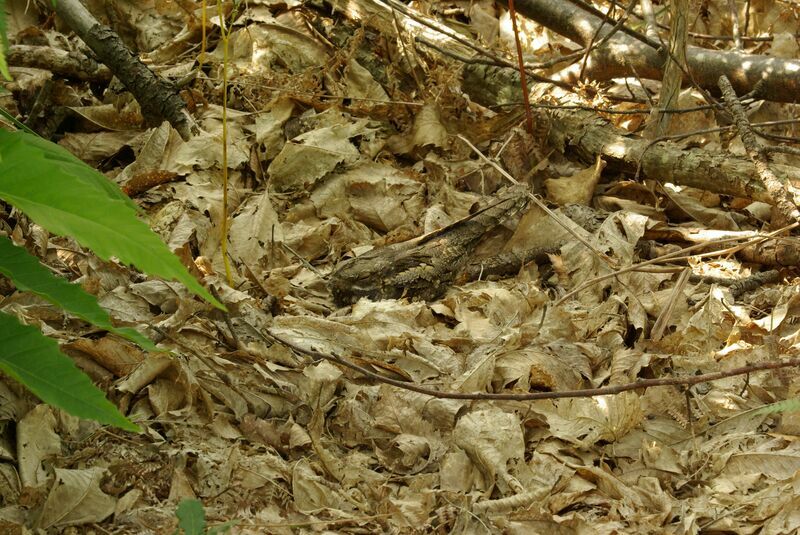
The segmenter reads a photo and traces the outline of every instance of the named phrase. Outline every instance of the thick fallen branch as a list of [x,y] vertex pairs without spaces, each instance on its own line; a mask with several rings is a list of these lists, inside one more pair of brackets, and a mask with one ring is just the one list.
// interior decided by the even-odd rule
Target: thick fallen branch
[[[746,159],[722,152],[698,148],[686,149],[668,141],[653,143],[630,135],[592,112],[580,110],[557,110],[552,112],[551,131],[549,137],[549,142],[566,153],[573,153],[586,162],[593,162],[599,154],[608,162],[610,167],[627,172],[634,173],[663,182],[703,189],[717,193],[752,199],[772,204],[773,200],[764,187],[752,162]],[[772,164],[772,170],[781,178],[797,175],[797,170],[791,166]]]
[[79,0],[59,0],[55,4],[54,10],[91,49],[98,57],[119,79],[132,94],[139,104],[144,118],[150,125],[157,125],[166,120],[178,131],[183,139],[188,140],[192,135],[192,120],[185,110],[185,104],[172,84],[156,75],[132,53],[113,30],[100,24],[83,5]]
[[[795,102],[800,91],[800,61],[732,51],[713,50],[689,45],[686,51],[687,70],[693,82],[716,93],[719,76],[725,75],[739,95],[750,93],[761,82],[759,97],[768,100],[783,102]],[[667,53],[660,49],[660,44],[624,27],[612,35],[601,47],[592,51],[585,66],[582,61],[558,74],[558,82],[574,83],[583,69],[583,76],[601,81],[619,77],[634,76],[661,81]],[[597,43],[613,31],[614,23],[567,0],[515,0],[516,12],[585,47]],[[431,22],[429,27],[422,28],[405,20],[402,26],[423,42],[435,44],[438,50],[454,56],[466,56],[470,54],[502,64],[507,63],[492,53],[472,44],[465,38],[446,28],[435,31],[441,24]],[[362,21],[385,32],[395,33],[394,18],[391,12],[392,0],[329,0],[337,10],[342,10],[350,19]],[[424,21],[423,15],[406,6],[396,8],[404,16]]]
[[[783,102],[795,102],[800,91],[800,61],[759,55],[751,55],[736,51],[711,50],[690,45],[686,51],[687,68],[693,82],[701,87],[715,90],[720,76],[724,75],[729,79],[737,94],[746,94],[753,90],[758,82],[764,80],[759,97],[768,100]],[[592,52],[584,70],[584,75],[595,80],[607,80],[618,77],[638,76],[642,78],[661,80],[666,57],[664,52],[659,50],[646,38],[638,39],[627,33],[619,32],[610,38],[604,46]],[[583,46],[587,46],[606,35],[611,29],[613,24],[571,2],[564,0],[515,0],[515,6],[518,13],[541,24]],[[582,65],[576,65],[560,73],[561,81],[576,82]]]
[[48,70],[57,75],[82,81],[105,82],[111,81],[112,73],[107,67],[81,54],[46,46],[10,45],[7,55],[7,62],[12,66],[31,67]]

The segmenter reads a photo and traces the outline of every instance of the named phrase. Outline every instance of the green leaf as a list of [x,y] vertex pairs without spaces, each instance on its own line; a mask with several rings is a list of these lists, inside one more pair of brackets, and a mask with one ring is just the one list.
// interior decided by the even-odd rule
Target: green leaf
[[6,59],[6,54],[9,47],[7,36],[7,24],[6,17],[5,0],[0,0],[0,74],[7,80],[12,80],[8,67]]
[[755,414],[762,414],[783,413],[800,411],[800,398],[791,398],[785,400],[765,405],[756,409],[755,410]]
[[124,337],[138,344],[143,348],[152,351],[158,350],[150,340],[132,328],[118,328],[114,327],[108,314],[98,304],[94,296],[87,293],[80,287],[54,275],[23,248],[15,246],[8,238],[0,236],[0,272],[10,278],[18,289],[31,292],[74,315],[101,328]]
[[[8,122],[9,125],[12,125],[18,129],[25,131],[33,135],[36,135],[36,133],[23,123],[7,110],[4,108],[0,107],[0,118],[1,118]],[[2,94],[2,90],[0,90],[0,94]]]
[[71,236],[105,260],[113,256],[125,263],[133,265],[146,273],[181,282],[194,293],[220,308],[224,308],[186,269],[154,232],[136,216],[136,205],[122,193],[116,185],[57,145],[23,132],[11,132],[0,130],[0,198],[15,206],[51,233]]
[[179,520],[179,526],[186,535],[204,535],[205,531],[205,513],[201,502],[195,499],[184,499],[179,503],[176,514]]
[[113,404],[106,399],[102,391],[95,387],[87,376],[77,368],[73,362],[59,351],[56,342],[46,337],[35,327],[23,325],[14,317],[0,312],[0,370],[21,383],[42,400],[80,418],[92,419],[104,424],[112,425],[126,430],[139,432],[139,428],[122,415]]
[[206,535],[216,535],[220,534],[227,533],[230,529],[238,524],[239,520],[235,519],[226,522],[209,528]]
[[[45,177],[33,177],[33,184],[37,184],[50,192],[62,193],[57,187],[75,185],[77,180],[88,188],[94,188],[105,192],[109,198],[121,201],[134,211],[138,210],[137,206],[112,182],[77,158],[64,148],[38,136],[23,132],[0,131],[0,165],[21,167],[22,172],[26,172],[29,177],[38,171],[53,172],[53,166],[57,166],[55,176]],[[78,203],[74,209],[83,209],[83,203]]]

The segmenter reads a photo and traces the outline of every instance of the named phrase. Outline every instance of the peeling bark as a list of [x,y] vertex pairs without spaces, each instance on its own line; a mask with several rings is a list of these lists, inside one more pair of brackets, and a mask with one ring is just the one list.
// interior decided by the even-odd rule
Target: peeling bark
[[48,70],[57,75],[81,81],[104,82],[110,81],[112,74],[108,68],[92,59],[77,53],[70,52],[47,46],[11,45],[8,50],[7,59],[10,66],[33,67]]
[[[549,142],[567,153],[571,152],[587,162],[593,162],[597,155],[602,155],[609,165],[626,172],[633,173],[639,170],[641,176],[665,182],[708,190],[716,193],[748,198],[769,203],[775,202],[764,188],[752,163],[746,159],[722,152],[698,148],[687,149],[670,142],[660,142],[653,144],[615,127],[595,113],[581,110],[559,110],[553,112]],[[796,169],[789,166],[774,164],[773,170],[784,177],[796,175]]]
[[[747,198],[773,204],[774,200],[766,190],[752,162],[747,159],[724,152],[698,148],[684,148],[672,142],[653,143],[614,126],[594,112],[574,109],[565,109],[546,112],[539,110],[537,114],[543,122],[549,119],[548,143],[566,154],[575,156],[587,163],[594,162],[599,154],[608,162],[610,167],[626,173],[638,173],[643,177],[706,190],[721,194]],[[463,88],[473,100],[486,104],[491,95],[485,91],[485,85],[481,83],[484,73],[498,84],[498,69],[471,68],[466,71]],[[795,167],[772,163],[770,167],[780,180],[798,176],[798,171]],[[520,89],[510,85],[494,94],[507,96]],[[509,73],[508,78],[513,85],[514,76]]]

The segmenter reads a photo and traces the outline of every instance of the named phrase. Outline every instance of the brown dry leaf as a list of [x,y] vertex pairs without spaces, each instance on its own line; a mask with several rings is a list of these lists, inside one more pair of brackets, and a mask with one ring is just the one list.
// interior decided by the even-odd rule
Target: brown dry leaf
[[442,121],[441,112],[438,106],[434,104],[426,104],[416,112],[412,128],[408,133],[391,137],[387,143],[389,148],[396,154],[409,154],[419,148],[432,147],[443,148],[447,146],[448,132]]
[[292,466],[279,455],[269,451],[256,454],[244,455],[239,458],[232,475],[231,487],[245,490],[266,488],[279,482],[289,482]]
[[[713,113],[709,110],[697,110],[684,113],[673,114],[670,119],[669,127],[667,133],[671,135],[687,134],[692,132],[704,130],[712,130],[718,126]],[[706,104],[705,97],[694,89],[687,89],[680,92],[675,108],[682,109],[696,108]],[[684,147],[719,145],[719,132],[711,132],[691,136],[678,141]]]
[[[574,43],[557,35],[556,33],[549,31],[543,26],[524,17],[517,15],[517,33],[525,55],[531,55],[535,57],[545,57],[552,53],[553,49],[557,49],[562,43],[567,46],[574,47]],[[516,38],[509,11],[504,9],[499,18],[500,28],[500,38],[507,50],[515,50]]]
[[254,267],[260,265],[262,260],[269,252],[273,242],[279,243],[284,240],[283,230],[278,215],[274,209],[268,192],[264,191],[259,195],[252,195],[238,208],[237,212],[233,214],[229,229],[230,253],[235,261]]
[[153,412],[156,417],[163,417],[169,412],[178,410],[185,406],[187,400],[186,394],[183,389],[175,388],[174,380],[170,378],[157,378],[146,387],[147,399]]
[[[188,175],[197,170],[219,169],[222,161],[222,111],[220,106],[210,105],[197,120],[202,132],[186,142],[171,133],[163,155],[163,159],[157,168],[183,175]],[[227,160],[229,169],[236,169],[249,161],[249,138],[244,131],[245,122],[250,120],[250,115],[228,109],[227,118]]]
[[197,496],[192,486],[192,479],[185,466],[180,466],[186,462],[184,461],[175,467],[172,473],[172,478],[170,483],[169,496],[169,500],[174,503],[179,502],[184,499],[196,499]]
[[559,400],[554,404],[537,404],[536,411],[545,415],[552,435],[582,447],[587,447],[601,440],[614,441],[619,440],[641,423],[643,416],[638,395],[634,392],[626,392],[621,394],[610,396],[599,396],[592,398],[579,398]]
[[498,11],[494,3],[487,0],[481,0],[481,1],[470,3],[469,9],[470,27],[484,44],[491,45],[498,39],[499,33],[499,28]]
[[760,474],[779,481],[786,480],[794,477],[800,468],[800,456],[782,452],[743,452],[731,456],[725,465],[724,471],[725,475],[733,476],[751,474]]
[[259,149],[259,156],[265,161],[273,160],[280,151],[285,143],[284,134],[284,126],[291,117],[295,109],[295,105],[293,101],[287,98],[280,98],[270,103],[267,111],[256,116],[254,124],[249,128],[254,132],[256,143],[260,144]]
[[267,23],[249,26],[239,31],[252,40],[252,57],[249,67],[258,69],[268,65],[279,65],[283,66],[293,73],[304,73],[308,68],[322,65],[328,60],[328,51],[311,33],[302,15],[289,11],[275,18],[277,24],[271,24]]
[[49,406],[42,404],[36,406],[21,418],[17,424],[16,436],[17,440],[17,464],[20,481],[23,487],[36,487],[41,485],[49,479],[49,472],[43,464],[46,460],[61,453],[62,444],[61,439],[56,430],[56,420],[52,410]]
[[[505,246],[505,250],[512,251],[522,251],[527,249],[540,247],[546,249],[560,246],[571,238],[567,230],[550,216],[538,207],[532,207],[522,217],[514,233]],[[587,232],[570,219],[564,215],[563,211],[559,209],[554,212],[559,216],[559,221],[583,238],[588,238]]]
[[129,512],[133,510],[138,504],[139,506],[144,493],[138,489],[132,489],[120,497],[115,505],[114,516],[120,518],[124,517]]
[[712,207],[705,206],[698,200],[691,195],[683,193],[678,189],[665,184],[664,192],[673,203],[682,211],[696,221],[710,228],[722,230],[741,230],[730,213],[721,209]]
[[125,147],[131,145],[142,133],[134,130],[129,131],[82,133],[68,133],[57,143],[91,166],[96,166],[106,159],[112,157],[118,153]]
[[680,336],[680,347],[675,349],[689,353],[700,352],[714,348],[718,348],[720,344],[726,340],[730,331],[734,324],[735,318],[727,302],[730,298],[727,294],[727,290],[716,286],[712,286],[704,303],[693,315],[685,320],[685,327],[679,330]]
[[639,203],[622,198],[606,196],[596,196],[593,203],[600,209],[610,212],[624,211],[638,214],[649,218],[653,220],[663,220],[664,218],[662,210],[653,206],[644,205]]
[[271,187],[280,193],[301,191],[312,186],[341,164],[354,164],[361,156],[359,149],[351,142],[351,138],[369,135],[368,121],[363,119],[339,125],[319,128],[299,135],[287,142],[268,167]]
[[764,525],[764,533],[775,534],[797,532],[800,528],[800,520],[798,520],[796,512],[800,504],[800,500],[796,496],[792,497],[792,492],[786,489],[780,499],[780,509],[778,513],[768,519]]
[[607,163],[602,158],[598,156],[594,166],[583,170],[569,177],[563,177],[556,179],[548,179],[544,182],[547,193],[548,199],[559,205],[574,204],[579,204],[588,205],[593,197],[595,188],[601,178],[601,174]]
[[122,392],[135,394],[148,385],[160,375],[170,369],[175,365],[171,356],[163,354],[151,354],[130,373],[130,375],[117,385],[117,389]]
[[300,346],[324,353],[343,355],[348,354],[354,350],[376,350],[374,342],[360,329],[352,327],[328,319],[298,316],[277,316],[270,330],[278,335],[288,338]]
[[109,21],[113,20],[117,24],[118,31],[129,32],[135,40],[137,48],[144,50],[151,50],[171,37],[181,28],[178,21],[182,20],[184,12],[182,7],[176,2],[165,2],[161,0],[147,0],[134,4],[117,1],[108,2],[100,0],[90,0],[88,4],[93,12],[105,22],[107,17]]
[[525,447],[519,418],[514,414],[495,408],[471,411],[460,418],[453,431],[454,444],[465,451],[470,460],[483,476],[483,482],[477,489],[487,491],[496,486],[503,494],[521,490],[521,486],[512,473],[514,463],[523,460]]
[[501,349],[492,345],[480,347],[467,356],[463,373],[454,379],[451,386],[453,390],[464,392],[483,392],[489,386],[494,375],[495,359]]
[[[220,382],[218,377],[214,376],[209,377],[197,376],[197,385],[218,400],[233,413],[237,420],[240,420],[251,410],[244,394],[235,386],[229,386]],[[185,394],[173,394],[177,398],[176,401],[175,409],[181,408],[185,399]],[[173,390],[180,391],[173,386]]]
[[[486,109],[469,95],[454,56],[475,54],[419,20],[450,28],[501,55],[514,47],[509,12],[485,0],[389,6],[356,0],[320,12],[293,1],[259,0],[242,3],[232,23],[228,65],[229,239],[234,283],[222,282],[221,99],[222,55],[216,9],[209,12],[209,50],[197,68],[201,11],[198,3],[148,0],[140,5],[90,0],[89,8],[137,49],[146,64],[193,96],[201,133],[186,144],[168,125],[144,131],[118,130],[137,117],[137,107],[122,87],[78,83],[42,69],[17,66],[2,105],[26,121],[53,81],[52,103],[79,112],[56,127],[63,144],[120,182],[146,178],[136,199],[150,223],[191,270],[215,288],[230,312],[224,318],[174,284],[144,279],[126,267],[98,260],[70,239],[54,237],[0,204],[0,229],[42,257],[49,268],[84,285],[123,323],[156,327],[169,355],[141,355],[112,337],[87,336],[87,326],[0,281],[2,311],[21,313],[46,334],[67,340],[66,350],[105,387],[121,376],[110,398],[143,427],[143,434],[87,433],[96,427],[32,405],[17,387],[0,385],[2,424],[17,427],[17,448],[0,435],[0,497],[0,529],[33,525],[52,466],[109,466],[102,489],[117,498],[114,518],[83,529],[117,530],[136,525],[167,533],[175,529],[174,503],[182,497],[200,497],[210,525],[238,517],[242,533],[317,531],[476,533],[655,533],[672,532],[791,533],[796,530],[796,417],[758,412],[763,405],[796,396],[800,382],[793,372],[750,374],[682,389],[660,388],[613,396],[530,403],[441,399],[374,383],[354,372],[272,343],[269,331],[310,349],[351,359],[414,384],[444,391],[493,392],[575,389],[623,384],[643,377],[688,376],[782,357],[799,337],[792,268],[781,272],[785,280],[733,298],[725,287],[691,282],[676,291],[674,272],[616,272],[639,261],[644,239],[656,241],[648,254],[723,237],[753,237],[770,215],[768,206],[666,185],[667,195],[650,181],[596,182],[599,173],[550,144],[557,129],[536,117],[541,135],[523,144],[509,136],[522,117],[519,105]],[[335,310],[325,278],[339,259],[442,227],[468,214],[477,200],[506,182],[499,172],[448,135],[467,135],[489,159],[498,157],[524,179],[568,186],[559,200],[595,204],[559,208],[560,220],[614,262],[613,267],[537,208],[486,238],[479,255],[551,247],[550,265],[528,266],[500,281],[481,280],[454,287],[438,302],[367,301]],[[739,2],[739,22],[749,17],[748,35],[771,35],[771,43],[744,40],[744,52],[796,57],[797,24],[790,3]],[[8,0],[11,42],[81,52],[60,21],[53,23],[20,0]],[[660,89],[657,81],[620,77],[603,87],[588,80],[576,105],[644,111]],[[574,43],[518,15],[525,57],[536,63],[577,50]],[[756,271],[737,257],[689,259],[692,274],[741,279]],[[693,31],[732,35],[728,4],[707,1]],[[714,112],[698,110],[673,116],[672,133],[716,127]],[[794,105],[763,102],[749,110],[751,121],[791,117]],[[720,142],[716,132],[680,141],[697,154]],[[605,115],[634,134],[642,115]],[[670,304],[665,337],[656,341],[649,333]],[[680,108],[707,104],[691,88],[680,95]],[[555,307],[552,302],[599,276],[607,276]],[[539,104],[560,104],[540,86],[533,93]],[[797,136],[793,126],[772,125],[768,133]],[[737,232],[678,226],[688,220]]]
[[298,511],[310,514],[324,509],[328,509],[342,515],[355,512],[355,505],[347,495],[339,491],[325,478],[316,472],[311,462],[303,458],[292,467],[291,482],[292,495],[294,499],[293,505]]
[[387,232],[405,224],[410,220],[419,220],[423,207],[424,184],[389,166],[372,162],[363,162],[340,173],[333,173],[310,196],[319,218],[338,217],[342,219],[349,217],[378,231]]
[[635,381],[642,369],[651,365],[657,356],[634,349],[625,348],[617,351],[613,354],[610,369],[610,385],[623,384]]
[[510,326],[516,327],[533,317],[539,318],[534,303],[529,300],[528,292],[534,296],[537,292],[536,288],[522,288],[505,289],[496,284],[484,281],[478,281],[452,291],[442,302],[449,307],[458,323],[455,328],[457,333],[470,336],[476,343],[485,343],[495,340]]
[[384,449],[377,449],[376,454],[381,463],[394,473],[403,474],[417,474],[429,466],[436,458],[432,453],[432,446],[426,438],[412,434],[399,434],[390,440]]
[[100,484],[106,470],[98,467],[78,470],[69,470],[55,467],[55,480],[37,521],[37,527],[42,529],[101,522],[115,511],[116,500],[100,490]]
[[396,380],[406,381],[411,382],[411,376],[404,371],[401,367],[374,359],[352,356],[352,362],[381,376]]
[[438,461],[447,450],[447,446],[438,430],[419,412],[419,408],[414,403],[415,397],[399,396],[388,390],[383,388],[381,396],[372,409],[375,429],[387,432],[387,436],[376,440],[376,453],[379,460],[390,470],[405,474],[416,474]]
[[71,355],[79,352],[89,357],[99,365],[112,372],[118,377],[127,376],[138,364],[144,360],[145,356],[136,346],[112,336],[106,336],[98,340],[94,340],[82,338],[63,345],[61,349]]
[[7,31],[9,37],[14,37],[19,32],[28,28],[34,27],[38,25],[38,18],[35,10],[29,9],[26,0],[9,0],[5,3]]
[[375,81],[370,72],[356,61],[351,58],[344,72],[343,81],[345,86],[345,90],[344,94],[350,98],[361,99],[367,99],[371,101],[388,101],[389,97],[383,87]]
[[447,141],[447,131],[442,122],[439,107],[427,103],[416,115],[411,135],[412,148],[431,146],[441,148],[445,148]]
[[130,294],[141,297],[149,306],[150,310],[159,312],[157,325],[162,328],[171,328],[179,325],[183,325],[186,320],[204,308],[203,304],[194,300],[183,286],[177,283],[157,280],[150,280],[131,285],[129,290]]
[[793,33],[785,32],[776,32],[773,37],[771,45],[770,44],[769,54],[776,57],[789,58],[796,58],[800,49],[795,38]]
[[91,125],[92,128],[112,131],[125,132],[140,129],[143,125],[143,119],[138,109],[138,105],[132,106],[127,109],[121,110],[111,104],[104,104],[106,105],[78,106],[68,107],[71,111]]
[[501,355],[496,359],[494,382],[498,383],[498,390],[504,390],[510,388],[525,392],[534,390],[555,391],[572,390],[580,388],[583,383],[583,377],[591,377],[591,371],[589,360],[573,347],[566,344],[555,344],[551,347],[518,349]]
[[139,148],[137,158],[130,164],[116,177],[116,182],[124,184],[135,176],[142,173],[155,170],[160,170],[162,162],[163,156],[169,144],[173,144],[179,142],[177,138],[178,134],[171,127],[168,122],[164,121],[159,127],[150,129],[142,138]]
[[349,315],[338,320],[345,324],[359,327],[364,332],[379,344],[387,344],[396,337],[418,335],[414,338],[422,338],[421,329],[434,329],[437,325],[426,304],[422,302],[405,302],[401,300],[392,300],[374,301],[362,300],[354,305]]

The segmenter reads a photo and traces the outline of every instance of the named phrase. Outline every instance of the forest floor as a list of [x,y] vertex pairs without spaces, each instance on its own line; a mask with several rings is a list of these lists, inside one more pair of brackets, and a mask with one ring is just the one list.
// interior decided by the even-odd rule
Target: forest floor
[[[170,352],[148,353],[1,283],[0,308],[42,328],[143,432],[136,435],[76,419],[43,404],[6,379],[2,439],[0,445],[0,533],[173,533],[181,500],[199,499],[210,527],[235,520],[231,533],[733,533],[788,534],[800,531],[799,376],[793,367],[764,372],[758,364],[797,356],[800,333],[796,262],[784,261],[800,244],[789,232],[764,243],[778,218],[765,195],[748,197],[672,182],[673,170],[650,165],[638,176],[618,160],[572,148],[590,138],[590,123],[628,143],[642,133],[661,84],[635,77],[536,87],[530,132],[518,86],[493,86],[494,104],[471,92],[453,34],[504,59],[517,57],[508,10],[487,0],[403,4],[410,13],[375,0],[342,4],[254,1],[224,5],[229,49],[225,55],[216,3],[210,3],[205,43],[199,1],[85,2],[94,15],[114,29],[155,72],[179,84],[200,131],[186,142],[168,123],[147,128],[132,96],[105,76],[83,82],[10,56],[13,79],[0,104],[121,186],[143,210],[143,217],[185,264],[229,309],[223,314],[173,282],[151,279],[124,265],[100,260],[68,237],[53,236],[0,202],[0,228],[53,269],[93,293],[119,324],[136,328]],[[749,164],[743,142],[696,88],[684,87],[674,105],[694,110],[673,116],[661,149]],[[750,2],[748,35],[772,38],[743,41],[751,54],[800,59],[800,18],[787,3]],[[416,274],[413,283],[430,285],[416,297],[398,263],[390,261],[363,278],[344,278],[331,290],[342,262],[437,231],[438,248],[411,255],[435,271],[433,280]],[[90,54],[59,20],[22,0],[6,1],[9,43]],[[518,32],[526,59],[540,63],[574,52],[579,46],[520,16]],[[452,236],[509,192],[514,181],[534,192],[480,231],[481,242],[450,249]],[[688,27],[693,33],[731,35],[727,1],[715,0]],[[795,104],[750,101],[746,118],[755,125],[794,117]],[[489,259],[505,251],[527,259],[502,273],[491,272]],[[570,108],[593,114],[586,131],[566,131]],[[798,126],[789,122],[761,128],[791,146]],[[228,204],[227,252],[232,274],[227,278],[221,247],[224,197]],[[776,154],[771,161],[787,169],[798,167],[795,154]],[[731,40],[696,40],[702,47],[731,48]],[[33,438],[22,444],[14,437],[23,425]],[[227,110],[223,113],[223,68],[227,84]],[[537,72],[554,77],[564,64]],[[222,166],[227,165],[227,196],[223,194]]]

